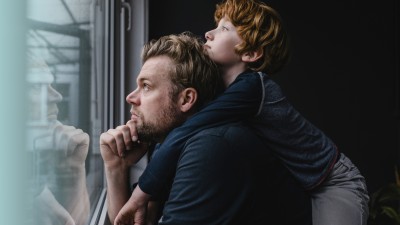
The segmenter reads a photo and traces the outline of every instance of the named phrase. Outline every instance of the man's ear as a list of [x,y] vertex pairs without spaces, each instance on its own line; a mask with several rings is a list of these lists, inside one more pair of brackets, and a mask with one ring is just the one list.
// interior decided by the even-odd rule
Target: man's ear
[[245,62],[249,63],[254,62],[261,58],[263,54],[263,50],[264,49],[260,48],[255,51],[251,51],[247,52],[242,55],[242,61]]
[[187,112],[191,110],[195,104],[197,100],[198,95],[196,90],[193,88],[186,88],[180,93],[179,102],[179,106],[182,112]]

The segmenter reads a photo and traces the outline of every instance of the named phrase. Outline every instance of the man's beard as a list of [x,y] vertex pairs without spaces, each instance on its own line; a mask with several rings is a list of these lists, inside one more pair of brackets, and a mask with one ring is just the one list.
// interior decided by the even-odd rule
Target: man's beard
[[175,128],[181,125],[185,120],[183,115],[179,112],[178,107],[174,104],[169,104],[168,107],[163,110],[162,109],[158,115],[158,118],[156,118],[150,122],[146,122],[142,117],[143,124],[137,126],[137,131],[139,136],[139,140],[145,142],[155,141],[158,142],[162,142],[167,135],[171,131]]

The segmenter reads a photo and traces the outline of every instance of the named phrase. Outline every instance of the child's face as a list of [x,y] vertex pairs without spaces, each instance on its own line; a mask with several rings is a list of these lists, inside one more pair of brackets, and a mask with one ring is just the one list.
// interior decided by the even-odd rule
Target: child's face
[[229,18],[224,17],[218,22],[218,27],[205,33],[205,37],[207,41],[205,44],[205,49],[212,60],[221,66],[226,66],[235,64],[240,62],[241,58],[235,51],[235,46],[241,43],[242,39],[239,36],[235,27],[228,19]]

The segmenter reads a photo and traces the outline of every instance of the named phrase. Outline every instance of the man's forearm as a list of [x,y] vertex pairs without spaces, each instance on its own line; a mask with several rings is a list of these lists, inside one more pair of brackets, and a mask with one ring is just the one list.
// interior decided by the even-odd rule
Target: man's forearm
[[129,169],[111,169],[106,166],[105,167],[107,183],[107,194],[108,214],[111,222],[113,223],[117,215],[120,210],[129,199],[131,195],[129,183]]

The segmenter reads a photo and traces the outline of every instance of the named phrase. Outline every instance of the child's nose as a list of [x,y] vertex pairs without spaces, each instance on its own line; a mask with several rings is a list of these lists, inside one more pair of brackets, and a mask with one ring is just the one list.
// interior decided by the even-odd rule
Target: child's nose
[[213,31],[209,31],[205,33],[205,39],[207,40],[211,40],[212,38],[212,33],[211,32]]

